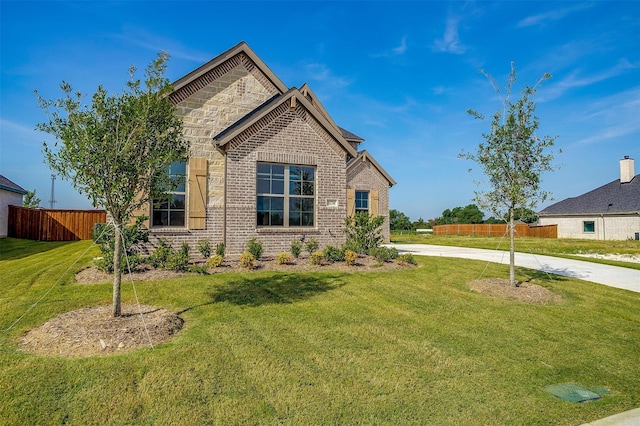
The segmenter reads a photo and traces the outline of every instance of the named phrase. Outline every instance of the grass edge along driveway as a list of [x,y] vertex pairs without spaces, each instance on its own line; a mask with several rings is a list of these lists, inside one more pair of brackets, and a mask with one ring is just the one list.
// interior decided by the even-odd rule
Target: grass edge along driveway
[[[168,343],[130,353],[105,357],[70,359],[34,356],[16,350],[21,334],[57,315],[77,308],[110,303],[111,284],[79,285],[68,275],[10,331],[5,329],[52,286],[80,255],[74,270],[89,264],[98,251],[86,242],[50,245],[0,241],[0,418],[8,424],[484,424],[580,424],[640,406],[640,329],[639,294],[518,268],[518,278],[531,280],[565,297],[564,303],[541,307],[492,299],[469,291],[466,283],[481,274],[508,277],[505,266],[467,260],[420,257],[417,270],[345,274],[331,271],[304,274],[265,272],[208,276],[194,275],[169,281],[136,283],[141,302],[182,312],[186,327]],[[601,400],[583,404],[567,403],[550,395],[542,388],[556,383],[574,383],[587,388],[610,390]],[[122,293],[125,304],[134,301],[129,284]]]

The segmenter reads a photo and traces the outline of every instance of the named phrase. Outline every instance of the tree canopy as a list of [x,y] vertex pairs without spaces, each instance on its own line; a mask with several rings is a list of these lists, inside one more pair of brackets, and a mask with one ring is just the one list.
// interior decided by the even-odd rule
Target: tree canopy
[[[64,179],[70,180],[74,188],[89,197],[94,205],[104,206],[118,228],[128,223],[134,211],[151,199],[158,197],[176,184],[167,173],[168,168],[173,162],[184,161],[188,147],[182,136],[182,121],[174,113],[175,107],[166,96],[173,90],[169,81],[164,76],[169,55],[162,52],[147,66],[144,84],[135,77],[136,67],[129,68],[130,78],[121,94],[111,95],[100,85],[92,96],[89,104],[83,104],[84,95],[74,91],[70,83],[62,82],[61,87],[64,97],[47,101],[36,92],[38,103],[47,115],[47,121],[37,125],[37,129],[55,136],[55,144],[44,143],[45,158],[51,169]],[[115,232],[116,248],[114,258],[114,316],[120,316],[120,280],[121,232]]]
[[[488,190],[476,192],[476,201],[481,207],[489,210],[499,217],[509,217],[511,246],[510,281],[515,285],[514,270],[514,240],[513,235],[515,211],[517,207],[531,209],[548,198],[549,193],[543,190],[541,184],[541,174],[554,169],[552,163],[554,155],[548,151],[554,144],[556,137],[545,136],[539,137],[536,133],[539,127],[539,118],[535,116],[536,104],[532,99],[542,81],[552,78],[550,74],[545,74],[532,86],[526,86],[521,92],[521,98],[514,101],[511,98],[513,85],[516,80],[516,68],[512,61],[504,98],[500,94],[500,90],[492,77],[482,70],[479,71],[488,78],[497,94],[501,96],[502,106],[493,116],[489,132],[481,134],[485,141],[479,144],[475,152],[461,152],[460,157],[474,161],[479,165],[487,179]],[[484,120],[484,116],[471,108],[468,113],[477,119]]]
[[414,229],[413,225],[410,219],[407,215],[400,211],[392,208],[389,212],[390,228],[392,230],[410,230]]

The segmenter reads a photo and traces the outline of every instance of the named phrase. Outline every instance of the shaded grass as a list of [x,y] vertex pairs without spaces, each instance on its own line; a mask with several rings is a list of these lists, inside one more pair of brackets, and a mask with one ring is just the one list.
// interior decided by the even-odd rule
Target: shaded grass
[[[61,313],[80,307],[110,303],[110,284],[74,285],[71,278],[63,278],[43,301],[9,331],[3,331],[54,282],[89,245],[84,241],[0,262],[0,419],[9,424],[546,424],[579,424],[640,406],[640,294],[555,276],[550,279],[533,271],[518,269],[518,279],[531,279],[566,298],[563,304],[543,307],[492,299],[469,291],[465,283],[477,278],[486,265],[482,262],[441,258],[419,258],[420,268],[401,271],[345,274],[333,271],[293,274],[270,272],[205,276],[195,275],[168,281],[135,284],[142,303],[173,309],[185,319],[185,328],[169,342],[131,353],[98,358],[70,359],[48,358],[18,352],[16,344],[23,332]],[[585,404],[571,404],[553,397],[542,389],[547,385],[568,382],[612,391],[601,400]],[[507,267],[490,264],[484,275],[508,277]],[[91,248],[77,264],[79,268],[98,252]],[[125,304],[133,301],[130,285],[123,284]]]
[[[631,262],[601,259],[579,256],[579,254],[627,254],[636,255],[640,254],[640,241],[632,240],[597,240],[575,239],[560,239],[525,237],[517,237],[515,243],[515,250],[519,252],[553,256],[625,267],[635,269],[640,269],[640,264]],[[438,235],[438,236],[410,231],[394,231],[391,235],[391,242],[401,244],[423,244],[464,247],[477,248],[495,250],[509,250],[509,236],[502,237],[476,236]]]

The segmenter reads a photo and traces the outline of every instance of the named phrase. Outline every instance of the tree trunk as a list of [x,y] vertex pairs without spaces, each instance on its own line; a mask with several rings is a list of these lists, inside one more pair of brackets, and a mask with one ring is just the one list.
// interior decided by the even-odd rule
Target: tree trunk
[[509,277],[509,281],[511,285],[516,286],[515,275],[515,250],[514,231],[515,227],[514,220],[514,207],[509,208],[510,221],[509,219],[510,243],[510,258]]
[[120,225],[115,225],[115,241],[114,246],[113,269],[114,273],[113,292],[112,313],[113,317],[121,317],[121,268],[122,246],[122,235],[120,231]]

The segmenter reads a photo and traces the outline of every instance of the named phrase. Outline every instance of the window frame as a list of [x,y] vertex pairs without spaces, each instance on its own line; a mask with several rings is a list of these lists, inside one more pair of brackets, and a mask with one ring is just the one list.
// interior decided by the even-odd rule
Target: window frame
[[[317,215],[316,209],[317,183],[317,166],[264,162],[256,162],[256,188],[255,192],[256,200],[256,224],[258,228],[294,229],[315,228]],[[293,223],[296,212],[298,224]],[[280,168],[284,169],[281,176],[279,172]],[[275,208],[272,206],[277,199]],[[283,215],[280,220],[279,214]],[[265,218],[265,214],[270,215]]]
[[[370,202],[371,204],[370,195],[370,190],[355,190],[354,199],[354,203],[355,213],[364,213],[369,214],[370,210]],[[361,202],[366,201],[366,207],[359,206],[359,203],[363,203]],[[362,196],[364,193],[365,197],[363,199]],[[359,199],[359,195],[361,196]]]
[[[583,228],[583,233],[587,233],[591,234],[595,233],[596,229],[595,228],[595,221],[593,220],[589,220],[591,221],[584,221],[582,222]],[[591,230],[589,230],[588,231],[587,226],[590,225]]]
[[[166,198],[159,198],[152,200],[151,206],[150,223],[151,227],[156,229],[163,228],[187,228],[187,162],[174,162],[167,168],[167,174],[173,179],[178,179],[178,185],[174,190],[165,192]],[[166,212],[166,224],[161,223],[157,224],[156,219],[156,212]],[[182,211],[182,219],[181,224],[172,223],[172,214],[178,214]],[[182,196],[182,207],[172,207],[175,203],[175,199]],[[166,208],[159,207],[166,203]],[[176,166],[180,169],[175,170]]]

